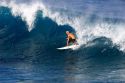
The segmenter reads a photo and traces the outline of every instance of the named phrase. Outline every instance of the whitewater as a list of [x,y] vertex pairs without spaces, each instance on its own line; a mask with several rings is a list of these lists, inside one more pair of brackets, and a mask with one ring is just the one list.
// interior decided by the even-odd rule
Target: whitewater
[[[109,82],[113,83],[125,82],[125,23],[125,10],[124,12],[125,4],[125,0],[0,0],[0,83],[82,83]],[[56,48],[64,47],[66,44],[66,38],[67,36],[65,32],[68,30],[73,33],[77,36],[79,45],[81,45],[77,49],[59,50]]]
[[[52,11],[51,8],[44,5],[43,1],[32,1],[29,3],[19,3],[13,0],[8,2],[3,0],[0,5],[3,6],[11,8],[11,13],[12,11],[13,16],[21,16],[23,20],[25,20],[27,23],[28,30],[31,31],[34,27],[34,20],[36,16],[35,16],[37,11],[40,10],[43,12],[43,16],[46,17],[48,17],[55,21],[59,25],[63,25],[67,24],[74,28],[78,37],[78,41],[80,45],[85,44],[89,41],[93,41],[92,40],[97,38],[102,37],[110,38],[114,45],[118,45],[119,48],[120,46],[120,50],[124,51],[125,49],[125,45],[124,47],[125,41],[125,30],[124,26],[125,26],[124,18],[117,18],[113,16],[108,18],[103,15],[99,17],[94,16],[96,17],[93,18],[92,16],[94,15],[95,11],[94,7],[90,7],[88,11],[83,11],[85,12],[84,16],[83,14],[76,15],[72,15],[65,13],[67,12],[56,11]],[[114,22],[112,21],[112,19],[113,19],[118,21]],[[92,23],[91,20],[94,20]],[[108,19],[106,22],[106,18]],[[120,19],[122,20],[118,20],[116,19]],[[65,10],[67,10],[66,7]]]

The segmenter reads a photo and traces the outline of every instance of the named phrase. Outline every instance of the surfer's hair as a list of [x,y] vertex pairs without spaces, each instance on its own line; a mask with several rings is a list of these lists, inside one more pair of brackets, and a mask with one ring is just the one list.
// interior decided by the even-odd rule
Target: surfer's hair
[[66,31],[66,33],[69,33],[69,31]]

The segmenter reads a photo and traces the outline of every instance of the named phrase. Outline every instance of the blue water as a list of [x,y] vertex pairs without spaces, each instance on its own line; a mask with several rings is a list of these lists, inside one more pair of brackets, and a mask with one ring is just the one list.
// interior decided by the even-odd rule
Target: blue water
[[[82,83],[105,82],[125,82],[125,55],[123,50],[120,50],[119,46],[113,44],[113,40],[104,36],[93,39],[85,44],[81,45],[80,49],[74,50],[62,50],[62,51],[55,49],[66,45],[66,36],[65,31],[69,31],[77,35],[75,29],[71,25],[67,24],[62,25],[58,25],[58,23],[52,19],[48,17],[44,17],[43,11],[37,10],[33,28],[29,33],[28,29],[27,22],[23,20],[21,16],[13,16],[12,11],[11,13],[11,8],[2,6],[0,6],[0,83]],[[125,22],[125,14],[124,10],[125,4],[124,0],[81,0],[63,0],[59,1],[55,0],[43,0],[44,4],[53,11],[59,12],[72,17],[81,16],[85,16],[88,14],[90,15],[89,19],[90,25],[95,22],[95,20],[102,18],[105,19],[105,22],[112,23],[115,25]],[[27,1],[23,0],[19,0],[15,2],[18,4],[22,4],[30,2],[36,2],[29,0]],[[123,34],[124,32],[118,32]],[[26,4],[29,5],[31,4]]]
[[[105,56],[106,55],[101,54],[90,56],[88,55],[90,54],[86,53],[87,55],[76,56],[76,52],[69,52],[71,53],[67,56],[68,55],[62,55],[50,56],[41,57],[41,60],[38,62],[34,61],[34,62],[21,61],[11,62],[13,61],[9,62],[0,63],[0,79],[1,83],[16,83],[20,82],[25,83],[72,83],[95,82],[120,82],[125,81],[124,78],[124,62],[125,57],[122,55],[118,53],[114,53],[113,55],[109,55]],[[111,49],[108,51],[112,51]],[[115,51],[117,51],[116,49]]]

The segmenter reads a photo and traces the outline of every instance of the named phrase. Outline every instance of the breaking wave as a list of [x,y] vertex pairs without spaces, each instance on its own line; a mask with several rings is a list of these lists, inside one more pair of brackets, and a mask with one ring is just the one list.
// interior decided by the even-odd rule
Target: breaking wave
[[[95,45],[95,42],[91,42],[99,38],[105,39],[103,40],[108,40],[112,42],[112,47],[116,46],[118,49],[124,51],[125,49],[125,45],[124,47],[125,41],[125,30],[124,25],[125,27],[125,23],[124,19],[120,18],[101,16],[101,17],[95,14],[94,10],[89,11],[85,11],[83,12],[87,12],[84,16],[83,14],[73,15],[65,12],[57,11],[52,11],[52,9],[46,6],[43,2],[39,1],[32,1],[29,3],[19,3],[15,1],[8,1],[4,0],[6,1],[1,1],[0,14],[1,14],[0,18],[1,20],[0,29],[2,38],[1,39],[2,43],[1,44],[2,46],[6,39],[6,41],[11,39],[12,38],[17,44],[17,39],[20,43],[16,45],[16,47],[12,49],[20,48],[17,50],[19,51],[21,49],[24,53],[28,55],[33,54],[32,51],[37,49],[41,49],[42,47],[47,49],[49,45],[53,48],[55,48],[59,46],[64,46],[65,44],[65,36],[66,38],[65,32],[66,30],[70,30],[72,32],[76,33],[76,34],[78,38],[78,42],[80,46],[84,45],[88,46]],[[29,52],[27,54],[24,50],[28,48]],[[106,42],[103,42],[104,45],[110,42]],[[22,38],[21,42],[18,40]],[[21,54],[18,56],[22,57]],[[4,38],[5,40],[2,39]],[[9,45],[11,44],[6,44]],[[40,46],[37,45],[39,44]],[[25,46],[20,46],[23,45]]]

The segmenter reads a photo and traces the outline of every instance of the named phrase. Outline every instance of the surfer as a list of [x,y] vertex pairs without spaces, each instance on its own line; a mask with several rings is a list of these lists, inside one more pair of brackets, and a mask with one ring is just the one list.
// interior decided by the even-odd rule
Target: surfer
[[74,43],[72,44],[77,45],[77,43],[75,35],[71,33],[68,31],[66,31],[67,39],[66,37],[67,41],[67,45],[68,47],[69,43]]

